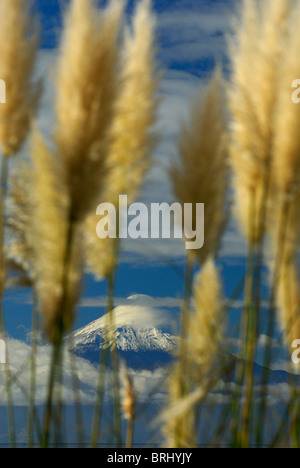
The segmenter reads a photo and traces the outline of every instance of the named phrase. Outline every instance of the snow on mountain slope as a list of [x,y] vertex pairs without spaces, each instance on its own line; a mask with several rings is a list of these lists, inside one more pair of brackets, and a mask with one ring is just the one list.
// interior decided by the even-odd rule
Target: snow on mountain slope
[[[173,334],[176,329],[176,321],[173,313],[169,311],[155,307],[155,302],[151,297],[142,295],[135,295],[128,298],[126,305],[119,306],[114,309],[113,317],[114,323],[116,345],[120,356],[124,358],[128,366],[137,369],[153,369],[164,365],[172,360],[172,353],[176,346],[176,336]],[[99,358],[99,351],[104,349],[113,345],[113,341],[107,333],[107,328],[109,325],[109,317],[107,313],[106,315],[96,320],[74,332],[70,340],[71,348],[79,355],[93,362],[98,362]]]

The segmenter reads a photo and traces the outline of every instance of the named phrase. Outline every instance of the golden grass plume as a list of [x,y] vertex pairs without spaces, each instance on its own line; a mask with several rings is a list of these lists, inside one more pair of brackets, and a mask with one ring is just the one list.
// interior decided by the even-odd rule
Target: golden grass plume
[[[150,155],[155,138],[152,130],[157,104],[157,95],[158,77],[156,73],[154,36],[155,20],[150,8],[150,1],[144,0],[138,5],[134,14],[132,32],[127,31],[119,62],[120,76],[118,81],[117,96],[114,108],[114,114],[108,134],[109,142],[106,158],[107,176],[102,198],[106,202],[114,203],[117,207],[119,203],[119,194],[126,194],[130,203],[137,195],[145,174],[150,165]],[[87,217],[84,228],[86,241],[86,260],[89,270],[95,273],[97,278],[104,276],[110,271],[116,260],[115,243],[114,238],[98,239],[95,230],[96,215],[92,211]]]
[[72,216],[78,218],[82,217],[99,202],[98,198],[105,174],[106,133],[111,123],[116,90],[116,70],[118,55],[118,42],[121,19],[124,5],[122,1],[112,0],[105,10],[98,9],[95,0],[73,0],[66,15],[63,35],[60,47],[56,78],[56,111],[57,123],[55,131],[55,138],[60,156],[64,162],[66,180],[70,195]]
[[33,263],[33,248],[32,244],[33,236],[32,230],[33,226],[33,207],[31,195],[32,185],[32,174],[30,165],[27,162],[20,160],[17,166],[11,174],[9,180],[9,192],[6,207],[6,220],[5,225],[8,231],[8,240],[4,247],[5,266],[7,279],[9,271],[13,273],[13,277],[10,279],[9,284],[19,284],[27,286],[32,285],[35,278]]
[[[33,179],[32,188],[34,225],[32,232],[33,236],[32,243],[34,250],[34,267],[36,279],[35,286],[44,322],[44,328],[48,337],[53,340],[57,329],[57,325],[60,320],[63,331],[68,330],[72,323],[74,316],[73,308],[78,298],[80,281],[82,272],[81,265],[81,252],[80,247],[72,249],[73,253],[67,273],[67,287],[64,291],[64,280],[66,264],[66,244],[68,236],[68,195],[63,183],[60,162],[49,149],[46,145],[41,134],[36,129],[32,139],[31,152],[33,167]],[[64,299],[66,307],[61,306]]]
[[283,264],[280,273],[277,291],[277,304],[279,312],[280,323],[286,347],[292,353],[292,344],[295,339],[299,339],[300,335],[300,304],[299,281],[299,271],[296,262],[291,261]]
[[89,273],[93,274],[96,280],[101,280],[106,277],[109,272],[111,272],[115,264],[116,259],[115,244],[115,239],[106,238],[102,239],[97,236],[96,229],[96,224],[97,220],[94,212],[87,215],[82,227],[82,234],[84,249],[85,262],[87,270]]
[[223,83],[220,70],[217,69],[209,84],[197,102],[192,105],[189,122],[181,126],[179,142],[180,163],[170,169],[170,175],[174,193],[181,204],[190,203],[194,206],[198,203],[204,203],[205,219],[205,238],[204,245],[201,249],[188,251],[190,255],[202,263],[211,255],[216,255],[228,215],[226,208],[226,194],[228,186],[228,166],[226,150],[226,123],[224,110]]
[[37,19],[32,17],[31,2],[27,0],[1,0],[0,5],[0,77],[5,82],[6,92],[6,103],[0,105],[0,144],[3,154],[8,155],[15,153],[20,147],[28,133],[30,124],[37,104],[40,93],[40,84],[33,80],[33,75],[38,43],[38,26]]
[[222,342],[225,335],[225,329],[223,309],[223,295],[220,275],[213,259],[210,256],[197,274],[194,280],[193,310],[190,314],[188,332],[184,342],[185,355],[185,365],[182,369],[182,362],[177,361],[173,367],[168,381],[169,397],[168,407],[162,412],[163,432],[169,447],[191,447],[196,444],[195,435],[195,413],[194,408],[207,394],[210,389],[215,385],[221,368],[220,353]]
[[122,400],[122,410],[124,415],[127,420],[132,420],[134,419],[136,403],[137,401],[137,396],[134,389],[133,381],[132,377],[129,373],[126,365],[122,360],[121,364],[121,368],[123,376]]
[[155,29],[155,19],[150,7],[150,0],[144,0],[138,4],[133,18],[132,33],[128,30],[125,39],[120,62],[120,76],[118,92],[115,109],[115,114],[109,134],[111,143],[109,148],[107,165],[109,170],[107,188],[105,196],[109,202],[118,201],[119,194],[127,194],[130,200],[135,199],[144,175],[150,164],[149,158],[153,140],[153,133],[151,133],[151,127],[154,122],[157,102],[156,94],[158,82],[158,78],[156,74],[154,33]]
[[[190,350],[190,358],[194,366],[200,369],[201,374],[208,375],[214,363],[224,336],[223,296],[221,278],[214,261],[210,258],[208,258],[202,269],[196,276],[194,282],[194,311],[190,319],[189,342],[188,346]],[[199,377],[196,372],[193,378],[197,381]]]
[[[241,7],[240,18],[234,29],[234,35],[230,42],[229,53],[231,65],[231,75],[228,91],[228,100],[231,116],[230,139],[230,160],[233,173],[233,184],[235,192],[235,208],[238,221],[243,232],[250,241],[255,243],[260,241],[265,233],[264,214],[268,209],[271,171],[271,167],[273,159],[274,129],[274,119],[280,86],[279,75],[285,50],[287,31],[290,22],[291,4],[280,0],[261,2],[254,0],[244,0]],[[251,72],[255,62],[255,73]]]
[[300,148],[299,144],[298,131],[300,120],[300,111],[299,106],[292,101],[292,83],[299,76],[300,68],[297,58],[300,51],[300,35],[299,31],[300,17],[300,7],[298,3],[298,8],[295,7],[293,21],[290,25],[289,33],[285,42],[284,56],[282,61],[282,65],[279,71],[279,81],[276,110],[274,122],[274,183],[279,191],[289,197],[297,195],[300,191],[300,180],[299,176],[300,168]]

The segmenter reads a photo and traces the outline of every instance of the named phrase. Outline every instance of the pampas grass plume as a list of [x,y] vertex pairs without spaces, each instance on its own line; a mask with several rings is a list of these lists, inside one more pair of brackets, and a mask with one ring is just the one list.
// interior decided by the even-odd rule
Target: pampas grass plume
[[[40,132],[35,128],[31,146],[31,153],[33,165],[33,175],[32,192],[34,208],[33,217],[34,224],[32,232],[33,236],[32,243],[34,250],[34,266],[36,278],[35,287],[44,323],[44,329],[49,339],[53,340],[56,332],[58,321],[61,320],[63,331],[68,330],[74,318],[72,305],[76,303],[79,292],[79,284],[81,277],[80,269],[77,265],[80,259],[80,248],[76,253],[77,260],[71,264],[69,269],[68,286],[67,291],[63,291],[64,267],[67,235],[68,205],[68,198],[65,187],[62,182],[60,162],[49,149],[46,145]],[[63,310],[62,303],[64,292],[67,296],[68,308]],[[64,318],[59,315],[65,313]]]
[[123,378],[122,401],[122,410],[126,419],[129,420],[133,420],[135,411],[136,402],[137,398],[135,393],[133,384],[133,380],[128,371],[126,364],[123,361],[121,364],[121,369],[123,374]]
[[31,194],[32,186],[32,174],[30,165],[24,161],[19,161],[17,167],[12,173],[9,180],[9,193],[6,205],[6,227],[9,233],[8,238],[9,238],[4,247],[4,253],[6,270],[19,273],[16,280],[18,284],[32,285],[35,278],[33,263],[33,247],[31,243],[33,239],[33,235],[32,231],[33,225],[33,207]]
[[57,123],[55,133],[55,138],[60,156],[63,161],[65,169],[65,176],[71,198],[71,216],[78,219],[82,218],[99,203],[99,196],[105,176],[106,133],[111,123],[116,89],[116,70],[118,54],[118,38],[124,3],[112,0],[105,10],[98,10],[95,0],[73,0],[66,16],[63,35],[60,47],[56,80],[56,111]]
[[155,20],[150,8],[150,0],[144,0],[138,4],[134,15],[132,33],[127,31],[121,57],[119,91],[115,108],[115,114],[109,135],[111,143],[108,154],[108,178],[106,196],[109,201],[117,201],[119,194],[126,193],[131,201],[136,197],[146,171],[150,163],[149,158],[154,136],[149,132],[154,121],[157,101],[156,94],[158,78],[155,74],[155,53],[154,36]]
[[37,20],[32,18],[32,13],[30,8],[31,2],[27,0],[1,0],[0,5],[0,77],[5,82],[6,92],[6,103],[0,105],[0,144],[3,154],[10,155],[16,152],[20,147],[28,133],[30,124],[37,104],[40,93],[40,83],[34,82],[32,78],[37,51],[38,43],[38,27]]
[[[220,368],[218,359],[225,331],[223,316],[223,296],[220,276],[213,259],[208,258],[202,268],[197,274],[194,281],[194,293],[193,298],[194,308],[189,319],[189,326],[187,335],[185,339],[186,355],[185,365],[183,370],[180,363],[175,363],[168,380],[169,398],[168,406],[162,414],[163,422],[163,432],[166,438],[167,447],[191,447],[196,443],[195,438],[194,416],[195,418],[194,406],[206,396],[208,391],[215,383]],[[184,384],[185,391],[181,390]]]
[[228,173],[226,151],[226,129],[221,71],[217,69],[212,79],[200,98],[192,107],[189,122],[181,127],[179,141],[180,164],[171,168],[170,175],[174,192],[181,204],[190,203],[194,206],[198,203],[204,203],[205,217],[205,240],[204,245],[201,249],[188,251],[190,255],[202,263],[211,255],[216,254],[227,219],[227,213],[225,207],[226,194],[228,181],[227,177]]
[[112,270],[116,261],[114,243],[115,239],[106,238],[102,239],[97,236],[96,229],[95,215],[92,213],[87,215],[82,227],[82,234],[86,267],[89,273],[93,274],[96,280],[101,280],[107,276]]
[[223,318],[222,314],[223,310],[223,296],[220,276],[216,266],[213,260],[210,257],[205,263],[202,269],[197,275],[194,281],[194,312],[190,320],[189,342],[190,356],[194,364],[198,366],[202,374],[207,375],[211,369],[217,355],[224,335]]
[[[255,0],[243,0],[241,10],[241,19],[234,27],[234,37],[230,42],[231,77],[228,89],[228,101],[231,114],[230,143],[230,160],[233,173],[233,185],[235,192],[235,206],[237,218],[244,234],[251,243],[259,242],[265,234],[265,226],[262,221],[264,211],[268,208],[269,204],[271,168],[273,159],[274,116],[280,87],[279,80],[279,73],[282,66],[282,59],[285,52],[285,42],[291,10],[290,2],[284,2],[277,0],[260,3]],[[251,68],[254,62],[256,66],[256,73],[252,75]],[[248,81],[251,75],[251,83]]]
[[286,347],[292,352],[292,342],[300,337],[300,304],[299,281],[299,274],[297,266],[295,262],[291,261],[283,264],[280,274],[277,290],[277,307],[278,305],[280,323]]
[[[114,116],[108,133],[109,143],[106,159],[107,176],[102,200],[119,205],[119,194],[126,194],[130,203],[137,195],[145,174],[150,165],[150,153],[155,139],[151,127],[154,121],[157,102],[156,94],[158,81],[155,71],[155,58],[154,33],[155,21],[150,9],[150,1],[144,0],[138,5],[134,15],[132,33],[128,30],[120,58],[120,77],[117,90],[117,96],[114,108]],[[84,227],[86,244],[85,248],[87,267],[95,274],[98,279],[107,274],[112,268],[116,260],[115,243],[113,238],[97,239],[95,231],[95,218],[94,211],[87,216]]]

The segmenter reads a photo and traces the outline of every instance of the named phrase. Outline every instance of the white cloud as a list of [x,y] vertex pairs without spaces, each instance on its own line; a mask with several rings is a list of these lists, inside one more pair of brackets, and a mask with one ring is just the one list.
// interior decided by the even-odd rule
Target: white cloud
[[271,347],[273,348],[271,349],[282,349],[282,341],[279,339],[277,339],[274,337],[267,336],[266,334],[260,334],[257,340],[257,346],[260,347],[264,348],[268,346]]
[[[82,358],[76,357],[76,366],[74,369],[74,356],[69,354],[65,349],[64,355],[62,372],[63,382],[60,388],[62,400],[65,404],[70,405],[74,404],[76,400],[74,390],[73,381],[74,375],[79,385],[79,396],[81,404],[93,406],[95,399],[98,376],[98,371],[97,366]],[[8,339],[8,345],[9,359],[10,363],[9,368],[14,383],[12,387],[13,401],[14,406],[27,406],[29,402],[31,371],[30,367],[31,347],[27,344],[21,341],[13,339]],[[137,372],[130,370],[129,372],[133,379],[135,390],[138,396],[140,402],[146,401],[151,395],[151,400],[161,400],[164,394],[163,383],[165,379],[166,369],[159,369],[156,371],[143,371]],[[51,347],[47,345],[39,345],[36,354],[36,365],[35,370],[36,374],[35,399],[35,405],[42,405],[46,401],[52,352]],[[5,375],[5,364],[0,364],[0,406],[7,404],[6,396]],[[106,397],[109,398],[111,391],[113,378],[109,369],[106,370],[106,384],[107,388]],[[120,372],[121,384],[124,376]]]
[[[7,343],[9,358],[9,370],[14,382],[12,387],[13,391],[13,402],[15,406],[27,405],[29,401],[31,372],[30,362],[31,356],[31,346],[21,341],[14,339],[8,339]],[[44,403],[47,393],[51,360],[51,347],[48,345],[39,345],[37,349],[36,358],[36,379],[35,400],[37,405]],[[76,358],[77,370],[79,381],[83,384],[80,389],[80,396],[83,403],[91,403],[91,395],[94,395],[97,376],[97,370],[90,362],[80,358]],[[74,401],[72,382],[72,361],[67,350],[64,354],[62,395],[65,402],[70,402]],[[8,364],[0,364],[0,405],[6,404],[6,397],[5,384],[6,380],[5,373],[5,367]]]
[[[156,297],[144,295],[136,295],[136,302],[141,306],[149,305],[150,301],[152,306],[158,307],[173,308],[181,306],[181,299],[174,297]],[[79,307],[92,307],[107,306],[107,296],[100,296],[96,297],[92,297],[83,297],[79,303]],[[114,297],[114,304],[117,306],[124,306],[128,305],[128,299],[119,297]]]
[[158,16],[158,36],[162,45],[161,53],[162,59],[167,65],[182,63],[186,65],[190,65],[194,63],[198,64],[201,59],[208,57],[219,60],[226,54],[226,43],[224,36],[230,28],[231,16],[231,12],[228,7],[223,8],[219,6],[217,10],[212,3],[209,10],[198,4],[198,8],[192,9],[185,5],[181,4],[181,8],[174,10],[164,12]]
[[[114,323],[116,327],[129,326],[135,329],[143,329],[152,328],[167,327],[170,331],[178,329],[177,318],[178,317],[173,311],[167,310],[160,305],[167,303],[170,307],[170,298],[159,300],[146,295],[137,294],[127,298],[126,302],[114,308]],[[84,327],[87,333],[89,332],[88,327],[92,330],[105,327],[107,324],[107,317],[106,315],[102,317]],[[172,308],[177,301],[172,300]],[[86,302],[83,299],[83,304]]]

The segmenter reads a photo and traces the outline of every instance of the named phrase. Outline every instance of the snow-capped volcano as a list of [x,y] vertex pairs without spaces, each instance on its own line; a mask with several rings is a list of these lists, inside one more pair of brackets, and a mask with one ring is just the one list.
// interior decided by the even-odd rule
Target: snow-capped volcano
[[93,362],[98,362],[99,358],[99,351],[111,346],[115,343],[117,347],[119,355],[124,359],[129,367],[137,369],[153,369],[161,366],[171,361],[172,357],[172,353],[176,346],[176,337],[174,333],[176,323],[174,320],[174,316],[171,312],[155,307],[155,302],[151,297],[142,295],[135,295],[128,298],[126,304],[116,307],[113,312],[113,323],[114,335],[108,332],[110,325],[110,318],[108,314],[94,321],[74,332],[70,339],[70,348],[79,355]]

